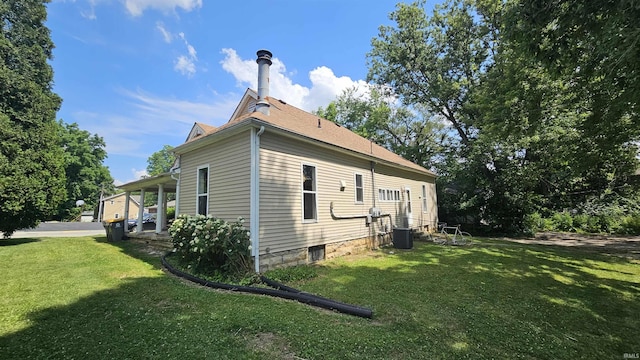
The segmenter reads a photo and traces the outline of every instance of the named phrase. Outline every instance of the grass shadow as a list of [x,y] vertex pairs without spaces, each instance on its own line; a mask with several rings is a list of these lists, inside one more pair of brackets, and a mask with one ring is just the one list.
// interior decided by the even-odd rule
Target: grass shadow
[[7,246],[13,246],[31,243],[40,241],[40,239],[36,238],[18,238],[14,239],[12,238],[4,239],[0,238],[0,247]]
[[126,281],[117,288],[97,292],[69,305],[53,307],[35,311],[27,315],[28,327],[0,337],[0,359],[70,358],[103,359],[137,359],[144,358],[183,359],[187,358],[260,359],[260,353],[246,345],[247,334],[259,333],[259,326],[254,321],[260,309],[268,304],[264,299],[239,295],[223,294],[186,286],[174,279],[162,278],[139,278]]

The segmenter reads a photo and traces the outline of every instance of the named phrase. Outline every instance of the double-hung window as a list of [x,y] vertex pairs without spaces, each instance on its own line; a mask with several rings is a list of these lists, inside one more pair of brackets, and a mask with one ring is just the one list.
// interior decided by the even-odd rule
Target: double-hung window
[[317,221],[317,179],[316,168],[315,166],[303,164],[302,169],[302,178],[303,216],[303,222],[312,222]]
[[197,209],[197,214],[204,215],[208,214],[209,176],[209,168],[207,164],[207,166],[198,167],[197,174]]
[[364,193],[363,178],[362,174],[355,174],[355,181],[354,179],[355,187],[355,202],[358,204],[362,204],[364,201]]

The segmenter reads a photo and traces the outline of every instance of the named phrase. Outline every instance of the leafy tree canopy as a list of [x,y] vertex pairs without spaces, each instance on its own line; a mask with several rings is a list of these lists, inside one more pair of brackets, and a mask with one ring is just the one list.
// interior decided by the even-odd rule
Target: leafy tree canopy
[[[423,108],[446,122],[448,136],[441,138],[442,155],[434,164],[440,175],[438,187],[441,219],[458,222],[488,223],[494,231],[521,232],[526,230],[526,217],[535,211],[580,208],[581,204],[597,199],[606,202],[634,191],[628,179],[638,167],[636,144],[638,140],[637,107],[637,81],[632,85],[628,80],[637,79],[637,62],[627,62],[628,55],[637,53],[640,44],[636,41],[637,27],[631,28],[629,17],[619,12],[625,1],[601,2],[596,5],[578,5],[578,20],[571,19],[574,2],[550,1],[559,6],[544,7],[538,1],[452,0],[436,6],[432,15],[425,14],[422,2],[398,5],[390,17],[396,25],[381,27],[368,55],[370,80],[392,89],[404,103],[415,108]],[[590,48],[603,44],[596,52],[596,63],[591,62]],[[542,18],[527,16],[542,9],[549,10]],[[340,107],[336,106],[337,118],[341,118]],[[618,34],[625,29],[631,29],[624,35]],[[609,68],[617,66],[614,75]]]
[[[175,156],[173,152],[173,146],[169,145],[164,145],[162,149],[153,153],[147,160],[147,173],[151,176],[153,176],[169,172],[175,161]],[[150,206],[158,204],[158,197],[156,193],[150,193],[145,195],[144,206]],[[168,200],[175,200],[175,194],[171,193],[166,195]]]
[[370,86],[365,89],[351,88],[347,89],[325,108],[319,108],[315,113],[320,116],[332,121],[416,163],[428,168],[432,167],[434,159],[442,150],[440,145],[446,136],[441,121],[420,107],[409,108],[398,103],[397,97],[390,93],[389,89],[376,86]]
[[65,197],[65,181],[63,153],[57,142],[57,124],[54,118],[62,100],[51,91],[53,72],[47,61],[52,58],[53,43],[49,31],[44,24],[46,20],[46,1],[28,0],[5,0],[0,3],[0,230],[7,237],[17,229],[33,227],[53,214]]
[[[81,210],[93,210],[99,201],[101,190],[108,194],[113,193],[113,180],[108,169],[103,163],[107,156],[104,139],[99,136],[80,129],[76,123],[67,124],[60,120],[58,137],[60,145],[64,151],[64,162],[66,177],[66,201],[60,204],[58,211],[54,218],[58,220],[71,220],[77,218]],[[82,209],[75,206],[77,200],[83,200],[86,204]]]
[[147,160],[147,173],[151,176],[153,176],[168,172],[169,172],[175,161],[175,156],[173,152],[173,146],[168,145],[164,145],[162,149],[153,153]]
[[505,13],[505,36],[523,53],[534,58],[541,63],[551,76],[567,82],[566,92],[573,94],[572,101],[577,105],[583,106],[590,111],[583,127],[593,137],[601,135],[597,145],[605,148],[610,141],[617,143],[631,140],[640,133],[640,55],[640,27],[638,23],[640,8],[637,1],[625,0],[596,1],[540,0],[521,0],[514,6],[509,7]]

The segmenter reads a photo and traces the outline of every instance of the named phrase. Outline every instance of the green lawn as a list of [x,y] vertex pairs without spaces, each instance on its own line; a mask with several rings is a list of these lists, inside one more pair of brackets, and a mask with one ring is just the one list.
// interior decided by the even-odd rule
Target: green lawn
[[292,284],[306,291],[374,309],[374,319],[365,319],[331,312],[285,300],[211,290],[188,284],[162,272],[158,258],[139,251],[138,245],[127,242],[112,244],[97,237],[0,240],[0,359],[66,358],[85,359],[197,359],[432,359],[437,358],[622,359],[624,355],[640,353],[640,261],[570,249],[503,243],[456,248],[420,243],[411,251],[386,249],[327,262],[317,268],[317,278]]

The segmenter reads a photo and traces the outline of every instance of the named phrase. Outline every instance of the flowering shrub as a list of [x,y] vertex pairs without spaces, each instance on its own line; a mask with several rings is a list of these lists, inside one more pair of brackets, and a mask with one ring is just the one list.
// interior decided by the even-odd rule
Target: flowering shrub
[[192,216],[188,215],[180,215],[173,223],[169,229],[169,233],[172,237],[175,253],[179,261],[188,268],[192,269],[195,273],[210,274],[222,273],[227,274],[234,274],[245,273],[251,268],[250,259],[250,244],[249,233],[243,226],[244,221],[241,217],[233,223],[207,216],[201,215]]

